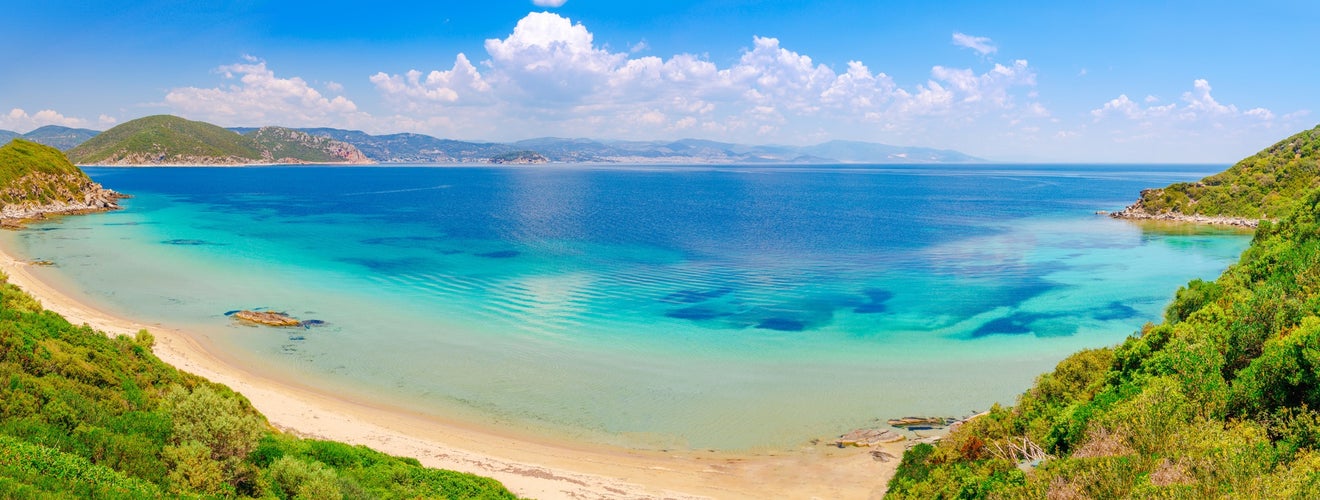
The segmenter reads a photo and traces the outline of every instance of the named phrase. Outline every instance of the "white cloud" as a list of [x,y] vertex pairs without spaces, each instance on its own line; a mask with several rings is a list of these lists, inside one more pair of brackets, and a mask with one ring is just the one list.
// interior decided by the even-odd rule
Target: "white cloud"
[[[844,137],[880,139],[879,132],[906,133],[910,139],[890,138],[894,141],[932,141],[923,130],[949,130],[983,119],[1029,119],[1049,115],[1034,98],[1035,72],[1024,59],[979,72],[971,69],[935,66],[927,82],[904,89],[883,72],[874,72],[860,61],[850,61],[841,73],[805,55],[781,46],[778,39],[756,36],[738,60],[724,67],[694,54],[678,54],[668,57],[636,56],[595,45],[593,34],[585,27],[557,14],[543,12],[526,15],[507,37],[484,42],[489,59],[475,65],[459,53],[451,69],[426,73],[414,70],[399,74],[377,73],[369,79],[395,111],[425,120],[443,116],[454,129],[429,131],[441,135],[492,133],[508,138],[549,135],[647,139],[700,131],[712,139],[801,142],[809,137]],[[984,46],[989,39],[968,38]]]
[[354,102],[342,96],[326,97],[299,77],[281,78],[266,66],[266,62],[251,56],[244,56],[244,62],[218,67],[218,71],[224,79],[236,82],[212,88],[185,87],[172,89],[165,97],[165,104],[182,116],[228,126],[239,125],[253,125],[320,126],[345,124],[360,116]]
[[[1183,92],[1179,101],[1159,105],[1160,99],[1148,94],[1140,104],[1123,94],[1090,111],[1094,130],[1102,139],[1095,142],[1097,160],[1104,160],[1105,155],[1125,154],[1148,160],[1179,161],[1231,161],[1249,154],[1274,141],[1284,130],[1288,133],[1305,124],[1300,121],[1307,111],[1288,113],[1280,117],[1270,110],[1262,107],[1253,107],[1244,111],[1235,104],[1219,102],[1212,94],[1212,86],[1205,78],[1193,81],[1191,90]],[[1105,144],[1122,146],[1105,150]]]
[[971,49],[982,55],[987,55],[997,52],[997,48],[991,39],[987,37],[981,37],[968,35],[960,32],[955,32],[952,36],[952,43],[958,46]]
[[108,128],[113,126],[118,123],[118,119],[105,114],[101,114],[98,118],[98,123],[103,127]]
[[0,129],[23,133],[25,133],[37,128],[48,125],[57,125],[71,127],[84,127],[88,124],[85,119],[74,117],[69,117],[50,109],[41,110],[35,113],[31,114],[20,108],[13,108],[8,113],[0,115]]
[[560,7],[566,3],[566,0],[532,0],[533,4],[539,7],[546,7],[555,8]]

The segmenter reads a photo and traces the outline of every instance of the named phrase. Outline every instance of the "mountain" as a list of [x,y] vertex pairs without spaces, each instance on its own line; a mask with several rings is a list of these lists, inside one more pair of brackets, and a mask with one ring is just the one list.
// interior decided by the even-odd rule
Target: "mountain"
[[[1183,186],[1174,192],[1191,193],[1211,214],[1276,215],[1281,222],[1262,221],[1241,259],[1214,281],[1193,280],[1177,291],[1160,324],[1146,324],[1118,347],[1083,350],[1060,362],[1054,371],[1040,376],[1011,409],[995,405],[989,412],[964,422],[935,444],[916,444],[904,454],[885,498],[1315,498],[1320,496],[1320,303],[1320,188],[1306,186],[1320,157],[1313,130],[1289,138],[1245,160],[1196,189]],[[1273,202],[1295,192],[1293,202]],[[1195,213],[1196,202],[1179,205]]]
[[1250,226],[1260,219],[1277,219],[1288,213],[1306,193],[1320,185],[1320,126],[1294,135],[1240,161],[1227,170],[1194,182],[1176,183],[1163,188],[1143,190],[1135,203],[1115,215],[1122,218],[1220,221],[1225,222],[1239,221]]
[[74,165],[56,148],[17,138],[0,148],[0,221],[10,221],[41,217],[46,214],[97,211],[117,208],[118,194],[104,189]]
[[[894,146],[862,142],[835,141],[808,147],[780,146],[754,146],[695,139],[685,139],[674,141],[602,141],[589,139],[545,137],[506,143],[472,142],[443,139],[421,134],[407,133],[376,136],[359,131],[324,128],[301,128],[296,130],[353,144],[369,158],[382,163],[487,163],[509,153],[534,152],[553,162],[646,163],[915,163],[978,162],[983,160],[956,151]],[[230,128],[238,133],[250,133],[255,128]]]
[[0,130],[0,143],[7,143],[14,138],[21,137],[21,134],[12,131],[4,130]]
[[47,125],[31,131],[21,136],[22,138],[54,147],[63,151],[67,151],[98,135],[101,131],[79,128],[73,128],[55,125]]
[[306,132],[280,127],[264,127],[243,135],[253,140],[265,159],[283,163],[315,162],[320,163],[372,163],[363,153],[351,144],[322,136],[312,135]]
[[70,160],[81,164],[116,165],[231,165],[316,162],[357,163],[368,161],[357,149],[350,145],[288,129],[270,127],[254,130],[245,135],[210,124],[167,115],[155,115],[126,122],[102,133],[69,151]]

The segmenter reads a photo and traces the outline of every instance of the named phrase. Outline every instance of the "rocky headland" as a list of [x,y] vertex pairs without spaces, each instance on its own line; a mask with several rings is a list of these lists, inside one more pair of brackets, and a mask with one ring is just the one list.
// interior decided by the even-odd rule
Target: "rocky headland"
[[93,181],[68,161],[60,151],[52,147],[20,139],[16,139],[0,149],[0,225],[13,227],[21,225],[23,221],[44,218],[49,215],[97,212],[119,209],[118,201],[126,196],[108,189]]
[[1108,213],[1109,217],[1119,219],[1165,221],[1172,222],[1219,225],[1249,228],[1257,227],[1261,219],[1224,216],[1212,216],[1197,214],[1186,214],[1175,211],[1155,211],[1148,208],[1144,202],[1149,196],[1153,196],[1152,189],[1141,191],[1142,198],[1118,212]]

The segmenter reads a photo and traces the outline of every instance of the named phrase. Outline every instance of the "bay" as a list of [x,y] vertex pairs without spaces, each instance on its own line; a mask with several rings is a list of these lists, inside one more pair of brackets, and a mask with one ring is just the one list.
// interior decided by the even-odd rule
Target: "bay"
[[[783,449],[904,414],[961,415],[1011,401],[1037,376],[1077,349],[1113,345],[1159,316],[1177,288],[1191,278],[1213,278],[1238,258],[1250,235],[1230,229],[1139,224],[1095,215],[1096,210],[1120,210],[1140,189],[1200,178],[1223,167],[1178,165],[648,166],[557,165],[534,167],[436,167],[86,168],[96,181],[133,196],[119,212],[60,219],[5,236],[26,256],[54,261],[57,267],[37,270],[99,306],[126,316],[183,328],[245,364],[335,394],[494,427],[634,448]],[[239,325],[225,312],[264,307],[325,324],[286,330]]]

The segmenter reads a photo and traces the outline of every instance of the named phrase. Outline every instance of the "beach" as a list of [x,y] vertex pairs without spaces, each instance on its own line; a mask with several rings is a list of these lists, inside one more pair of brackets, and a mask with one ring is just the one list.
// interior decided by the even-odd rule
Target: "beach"
[[745,454],[696,450],[676,452],[642,451],[544,439],[449,421],[311,389],[293,380],[281,380],[245,367],[241,359],[230,359],[186,332],[166,325],[141,322],[113,315],[81,300],[75,291],[63,290],[32,273],[32,267],[10,248],[0,247],[0,267],[12,283],[40,301],[47,309],[62,315],[74,324],[85,324],[111,335],[131,335],[144,328],[155,337],[154,352],[159,358],[177,368],[226,385],[246,396],[274,427],[296,435],[363,445],[394,455],[414,457],[427,466],[472,473],[497,479],[516,494],[531,498],[872,498],[881,496],[898,463],[897,458],[882,460],[871,452],[881,451],[893,457],[901,456],[906,442],[892,443],[875,448],[837,448],[823,444],[804,445],[795,451]]

